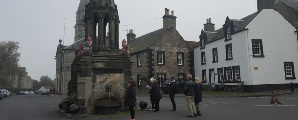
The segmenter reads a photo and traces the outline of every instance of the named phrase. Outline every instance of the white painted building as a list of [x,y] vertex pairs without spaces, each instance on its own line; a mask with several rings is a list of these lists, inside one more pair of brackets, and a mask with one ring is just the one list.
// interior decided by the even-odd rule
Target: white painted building
[[205,30],[201,32],[200,39],[200,46],[194,49],[194,60],[195,76],[199,77],[202,83],[213,87],[218,86],[225,86],[229,87],[237,85],[243,81],[246,91],[256,91],[265,90],[264,83],[271,89],[288,89],[291,82],[298,83],[295,76],[298,69],[297,65],[298,63],[298,49],[297,32],[296,28],[292,25],[278,12],[273,9],[263,9],[244,18],[239,20],[231,19],[227,18],[222,28],[215,31],[209,30],[210,26],[214,26],[209,19],[205,25]]

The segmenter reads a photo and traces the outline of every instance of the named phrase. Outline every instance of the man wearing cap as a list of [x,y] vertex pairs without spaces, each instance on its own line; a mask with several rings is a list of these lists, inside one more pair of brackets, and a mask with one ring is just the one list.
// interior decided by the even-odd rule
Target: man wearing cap
[[176,92],[177,92],[176,87],[175,77],[173,76],[171,76],[171,81],[169,83],[169,95],[172,105],[173,105],[173,109],[170,111],[176,111],[176,109],[175,98],[174,100],[175,96]]

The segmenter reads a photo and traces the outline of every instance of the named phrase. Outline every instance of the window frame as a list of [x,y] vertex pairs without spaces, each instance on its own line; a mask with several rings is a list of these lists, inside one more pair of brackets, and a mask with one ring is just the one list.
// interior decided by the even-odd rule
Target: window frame
[[[184,53],[182,52],[177,52],[177,66],[184,66]],[[179,64],[179,63],[179,55],[181,55],[181,62],[180,60],[181,64]]]
[[[213,60],[212,63],[218,62],[218,53],[217,48],[213,48],[212,51]],[[215,55],[215,53],[216,53],[216,54]],[[216,59],[215,60],[215,58],[216,58]]]
[[137,86],[142,86],[141,83],[142,82],[141,78],[142,74],[137,74]]
[[[178,78],[183,79],[185,78],[185,74],[183,73],[178,73]],[[182,74],[182,78],[180,77]]]
[[[224,81],[227,82],[233,82],[232,72],[233,72],[231,67],[224,67]],[[230,80],[227,79],[227,70],[230,70],[230,75],[229,73],[230,77]]]
[[[232,45],[232,43],[227,44],[225,45],[226,51],[226,60],[232,60],[233,58]],[[231,57],[229,57],[229,49],[229,47],[231,52],[230,53],[231,53]]]
[[204,51],[202,51],[201,54],[201,65],[207,64],[206,63],[206,55]]
[[[157,51],[157,65],[160,66],[164,66],[165,64],[165,52],[163,51]],[[159,57],[159,54],[163,55],[161,56],[162,58]],[[161,63],[159,62],[160,58],[162,62]]]
[[[232,66],[233,76],[233,81],[236,82],[241,82],[241,77],[240,70],[240,66]],[[239,69],[239,74],[238,72],[239,76],[239,78],[240,79],[236,80],[236,69]]]
[[226,42],[227,41],[232,40],[232,26],[226,26],[225,29],[224,33],[225,39],[224,41]]
[[137,54],[137,67],[141,67],[142,65],[142,59],[141,54]]
[[[287,80],[291,80],[296,79],[295,74],[294,67],[294,63],[292,62],[284,62],[284,69],[285,79]],[[289,77],[288,75],[287,77],[287,70],[288,72],[287,65],[290,65],[291,69],[291,75],[293,75]]]
[[[157,73],[157,79],[160,85],[162,84],[160,83],[163,83],[166,78],[166,73]],[[162,77],[159,76],[162,75]],[[162,78],[164,79],[159,79]]]
[[[253,39],[251,40],[252,44],[251,42],[252,46],[252,51],[253,57],[266,57],[264,55],[263,48],[263,44],[262,39]],[[259,50],[260,54],[255,54],[255,51],[254,42],[259,42],[260,43],[259,46],[260,47]]]
[[206,76],[206,69],[203,69],[202,72],[202,83],[207,83]]
[[[223,68],[217,68],[218,79],[218,83],[224,83],[225,79],[224,78],[224,72]],[[221,75],[222,75],[222,76],[221,77]]]

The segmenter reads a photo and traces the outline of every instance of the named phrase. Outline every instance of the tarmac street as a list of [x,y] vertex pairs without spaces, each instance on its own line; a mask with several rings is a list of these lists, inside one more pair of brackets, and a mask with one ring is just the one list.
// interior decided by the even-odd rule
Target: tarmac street
[[[137,103],[143,100],[148,102],[148,106],[146,110],[140,111],[138,106],[136,109],[137,111],[135,119],[140,120],[186,120],[190,119],[211,120],[296,120],[298,117],[297,110],[298,112],[298,93],[293,94],[281,94],[278,98],[282,105],[270,105],[271,96],[253,96],[233,97],[223,96],[219,97],[205,96],[205,98],[203,93],[203,102],[200,103],[200,109],[202,116],[195,117],[191,118],[186,117],[188,114],[188,109],[187,109],[185,96],[181,94],[176,95],[175,99],[177,106],[177,110],[173,112],[171,111],[172,105],[168,96],[169,95],[164,95],[160,102],[160,112],[154,112],[148,109],[151,107],[150,103],[150,99],[147,95],[139,97],[137,97]],[[92,120],[96,119],[103,120],[129,120],[130,116],[129,114],[124,114],[120,116],[110,116],[103,118],[89,117],[85,118],[79,117],[70,117],[59,110],[58,105],[65,96],[61,95],[43,95],[38,94],[34,95],[14,95],[0,100],[0,119],[3,120],[68,120],[79,119]]]
[[[160,112],[153,112],[148,109],[136,114],[135,119],[140,120],[186,120],[190,119],[211,120],[296,120],[298,117],[297,110],[298,112],[298,94],[284,94],[279,96],[279,100],[283,105],[270,105],[271,96],[267,96],[251,97],[248,96],[244,97],[210,97],[204,98],[203,96],[203,101],[200,105],[200,109],[202,116],[195,117],[191,118],[187,118],[188,110],[186,104],[186,100],[184,96],[179,96],[175,97],[176,102],[177,106],[177,110],[174,112],[170,111],[172,107],[169,97],[163,97],[160,102]],[[122,117],[106,118],[108,120],[129,120],[130,116],[120,116]],[[137,97],[138,101],[144,100],[149,102],[150,105],[149,97]]]

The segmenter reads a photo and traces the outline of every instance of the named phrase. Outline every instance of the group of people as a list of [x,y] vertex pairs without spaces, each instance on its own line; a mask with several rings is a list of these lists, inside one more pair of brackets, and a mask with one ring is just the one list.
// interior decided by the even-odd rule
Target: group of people
[[[189,115],[186,117],[192,117],[201,116],[201,113],[199,109],[199,102],[202,102],[202,98],[201,85],[199,82],[199,78],[195,76],[195,82],[192,81],[192,75],[188,74],[187,76],[187,80],[184,84],[184,86],[183,91],[186,97],[186,101],[189,112]],[[159,109],[159,103],[161,98],[160,88],[157,80],[153,78],[150,79],[151,85],[150,87],[148,86],[150,96],[151,106],[151,110],[153,110],[153,112],[157,112],[161,109]],[[126,106],[127,104],[130,110],[131,119],[129,120],[135,120],[134,117],[135,117],[135,113],[134,109],[136,101],[136,91],[135,82],[131,79],[128,83],[128,88],[126,92]],[[173,107],[170,111],[176,111],[175,94],[177,94],[178,93],[176,81],[174,76],[172,76],[168,88],[169,86],[169,96]]]

